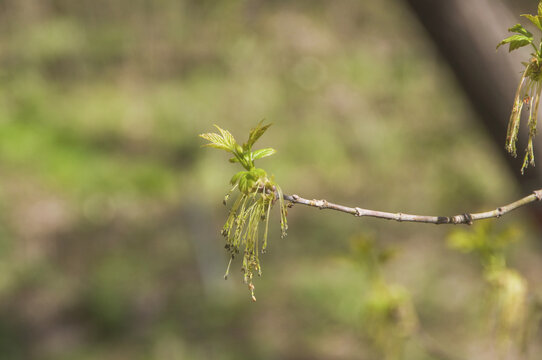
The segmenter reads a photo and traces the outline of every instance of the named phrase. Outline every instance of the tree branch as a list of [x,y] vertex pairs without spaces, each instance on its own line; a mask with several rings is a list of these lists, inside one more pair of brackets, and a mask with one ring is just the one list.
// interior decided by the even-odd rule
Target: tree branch
[[475,221],[485,219],[500,217],[518,208],[536,201],[542,201],[542,189],[535,191],[530,195],[509,204],[499,207],[494,210],[478,213],[466,213],[448,217],[440,216],[426,216],[401,213],[394,213],[371,210],[358,207],[354,208],[332,203],[325,200],[309,200],[296,195],[284,195],[283,198],[293,204],[301,204],[314,207],[321,209],[329,209],[347,213],[360,217],[367,216],[390,220],[425,223],[440,224],[465,224],[470,225]]

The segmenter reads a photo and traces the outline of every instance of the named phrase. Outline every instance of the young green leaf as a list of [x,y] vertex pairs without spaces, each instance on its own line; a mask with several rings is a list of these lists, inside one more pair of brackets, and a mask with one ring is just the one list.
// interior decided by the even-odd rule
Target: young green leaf
[[250,149],[253,145],[265,132],[272,124],[263,125],[263,120],[258,123],[258,124],[255,128],[251,129],[249,134],[249,138],[246,144],[247,148]]
[[[533,37],[533,34],[531,33],[527,30],[520,24],[517,24],[507,30],[510,32],[513,32],[524,35],[528,37]],[[523,15],[523,16],[527,16],[527,15]],[[531,15],[529,15],[529,16],[533,16]]]
[[233,176],[230,181],[231,185],[235,185],[239,180],[241,176],[245,176],[249,173],[246,171],[240,171]]
[[272,148],[263,148],[265,149],[260,149],[255,151],[251,153],[252,160],[255,160],[270,156],[276,153],[276,150]]
[[207,146],[225,150],[233,153],[237,145],[236,141],[230,132],[222,129],[218,125],[213,125],[220,131],[221,135],[214,133],[210,133],[200,134],[199,136],[210,142],[209,144],[205,144],[204,146]]
[[223,137],[215,133],[207,133],[203,134],[198,135],[207,141],[211,142],[202,146],[204,146],[213,147],[218,149],[222,149],[229,152],[233,152],[233,150],[229,144],[225,140]]
[[266,171],[260,168],[253,168],[250,173],[254,180],[256,180],[260,178],[266,178],[267,176],[267,175]]
[[239,179],[239,190],[243,193],[248,193],[249,187],[249,181],[248,177],[249,173],[247,171],[246,173],[241,175]]
[[225,143],[233,150],[237,144],[232,134],[228,131],[221,128],[217,125],[216,124],[214,125],[221,133]]
[[509,44],[509,52],[510,52],[524,46],[526,46],[532,43],[533,39],[532,35],[531,37],[524,35],[520,34],[516,34],[509,37],[503,40],[497,45],[497,49],[501,46],[507,44]]
[[[534,24],[538,29],[542,30],[542,16],[540,15],[522,14],[521,16],[526,18]],[[532,37],[532,34],[531,35]]]

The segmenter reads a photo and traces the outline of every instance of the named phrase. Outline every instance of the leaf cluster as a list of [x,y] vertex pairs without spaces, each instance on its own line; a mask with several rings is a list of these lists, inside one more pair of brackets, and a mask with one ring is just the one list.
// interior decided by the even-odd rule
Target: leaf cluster
[[[510,52],[517,49],[525,46],[532,45],[536,53],[539,53],[538,47],[534,43],[534,38],[532,33],[527,30],[520,24],[517,24],[507,30],[510,32],[517,33],[501,41],[497,46],[497,48],[508,43]],[[528,14],[522,14],[521,16],[526,18],[540,30],[542,31],[542,2],[539,2],[538,6],[538,10],[536,15]]]
[[228,160],[233,163],[239,163],[248,171],[254,168],[254,161],[260,159],[270,156],[276,153],[276,150],[272,148],[267,148],[251,151],[254,144],[265,132],[272,124],[263,125],[263,119],[256,127],[250,130],[249,137],[247,141],[242,146],[237,143],[230,132],[221,128],[217,125],[213,125],[218,129],[221,134],[211,133],[200,134],[199,136],[209,141],[209,143],[203,146],[206,146],[224,150],[234,155],[235,156]]
[[[505,44],[509,44],[509,52],[513,51],[520,48],[528,45],[532,45],[535,49],[537,51],[536,47],[533,42],[534,40],[533,34],[526,30],[521,24],[517,24],[507,30],[516,34],[509,37],[503,40],[497,45],[497,49]],[[535,18],[536,20],[529,20],[539,22],[538,17],[539,16],[527,15],[522,16],[529,16]]]
[[[236,173],[230,180],[232,187],[224,200],[224,205],[235,188],[239,190],[239,194],[232,206],[227,220],[221,233],[226,239],[226,248],[230,255],[230,263],[227,268],[225,278],[227,278],[232,260],[242,252],[242,268],[244,282],[248,285],[253,301],[255,301],[253,279],[255,273],[261,276],[261,268],[259,260],[259,251],[264,252],[267,246],[267,239],[270,211],[274,204],[278,201],[280,209],[280,220],[282,232],[282,237],[286,235],[287,226],[285,205],[282,191],[273,178],[269,178],[265,170],[255,167],[254,161],[273,155],[276,151],[272,148],[267,148],[252,150],[255,143],[272,124],[264,125],[262,120],[256,127],[250,130],[248,140],[242,145],[238,144],[230,132],[215,125],[220,133],[207,133],[199,135],[210,142],[204,146],[216,148],[230,153],[234,156],[228,160],[232,163],[238,163],[245,169]],[[261,245],[259,226],[261,222],[265,222],[265,228]]]
[[266,148],[255,150],[251,150],[254,144],[265,132],[272,124],[263,125],[263,120],[258,125],[250,131],[248,140],[243,145],[238,144],[230,132],[221,128],[217,125],[214,125],[221,133],[207,133],[199,135],[210,142],[204,146],[222,149],[234,155],[228,160],[232,163],[238,163],[244,167],[245,171],[241,171],[237,173],[232,177],[230,182],[232,186],[238,185],[241,192],[247,194],[254,190],[254,186],[259,183],[260,187],[260,191],[265,190],[270,190],[273,184],[267,180],[267,173],[262,169],[255,167],[254,161],[260,159],[276,154],[276,150],[272,148]]

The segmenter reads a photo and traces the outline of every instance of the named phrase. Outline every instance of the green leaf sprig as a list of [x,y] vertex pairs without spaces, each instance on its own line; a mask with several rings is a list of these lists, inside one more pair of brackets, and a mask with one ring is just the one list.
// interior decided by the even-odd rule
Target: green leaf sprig
[[[287,210],[284,202],[282,190],[274,180],[268,176],[265,170],[255,167],[254,161],[273,155],[276,151],[270,147],[252,151],[253,145],[265,132],[272,124],[263,125],[263,120],[255,128],[251,129],[247,142],[242,145],[238,144],[230,132],[215,125],[220,133],[206,133],[199,136],[209,141],[205,146],[221,149],[234,155],[228,160],[233,163],[239,163],[245,170],[237,172],[230,180],[232,187],[224,199],[225,206],[232,192],[238,188],[239,193],[230,210],[228,218],[221,232],[226,239],[226,248],[231,257],[225,275],[227,279],[231,264],[236,255],[243,251],[243,261],[241,269],[244,275],[243,279],[250,289],[252,301],[256,301],[253,282],[254,274],[262,275],[259,257],[259,252],[265,253],[267,246],[267,239],[270,213],[271,209],[278,200],[280,211],[280,218],[282,237],[286,236],[287,224]],[[262,222],[266,224],[261,242],[259,227]]]
[[[533,140],[536,134],[537,120],[541,93],[542,91],[542,42],[535,44],[534,36],[519,23],[507,30],[515,34],[503,40],[497,45],[497,49],[503,45],[508,44],[510,52],[525,46],[531,45],[534,51],[531,55],[531,59],[523,64],[525,68],[515,95],[513,107],[508,126],[505,149],[516,158],[517,154],[516,144],[518,137],[522,108],[526,105],[529,112],[528,126],[529,130],[529,137],[521,172],[523,175],[525,169],[530,165],[535,166]],[[536,15],[526,14],[520,15],[526,18],[540,30],[542,31],[542,1],[540,1],[538,7],[538,11]]]

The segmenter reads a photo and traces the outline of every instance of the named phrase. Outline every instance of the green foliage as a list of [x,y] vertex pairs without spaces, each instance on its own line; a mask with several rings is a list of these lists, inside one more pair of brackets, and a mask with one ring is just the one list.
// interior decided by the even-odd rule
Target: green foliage
[[[280,209],[282,237],[286,235],[287,226],[286,211],[282,190],[274,180],[268,176],[264,169],[254,167],[254,161],[273,155],[276,151],[271,148],[266,148],[252,151],[252,146],[265,132],[272,124],[263,125],[263,120],[256,127],[250,130],[248,141],[241,146],[237,143],[231,133],[215,125],[220,133],[206,133],[199,136],[209,141],[209,144],[203,145],[224,150],[234,155],[229,161],[233,163],[239,163],[246,169],[237,173],[231,178],[230,183],[233,187],[224,199],[224,205],[233,191],[238,188],[239,193],[230,210],[228,218],[221,232],[226,239],[226,248],[230,255],[230,261],[224,278],[227,278],[232,260],[243,250],[242,271],[244,275],[244,281],[248,286],[251,293],[252,300],[255,301],[253,278],[255,273],[261,276],[261,266],[259,260],[259,252],[265,252],[267,245],[269,218],[271,209],[278,199]],[[266,222],[262,241],[260,241],[259,226],[261,222]]]
[[541,21],[542,17],[539,15],[541,14],[537,15],[523,14],[525,15],[520,15],[531,21],[538,29],[542,30],[542,26]]
[[237,144],[229,131],[221,129],[218,125],[214,125],[221,133],[221,135],[215,133],[211,133],[201,134],[200,136],[205,139],[211,143],[203,145],[206,146],[213,147],[218,149],[222,149],[231,153],[235,153],[236,149],[235,148]]
[[382,274],[381,267],[389,261],[396,253],[391,249],[380,249],[371,238],[360,236],[351,240],[351,252],[358,265],[362,267],[368,279],[369,286],[366,293],[362,299],[363,304],[361,316],[364,328],[368,329],[366,333],[367,336],[384,359],[400,359],[406,342],[416,332],[418,325],[418,319],[409,291],[400,285],[388,283]]
[[271,148],[266,148],[258,150],[257,150],[251,153],[251,160],[255,160],[270,156],[276,153],[276,150],[275,150]]
[[533,34],[528,31],[520,24],[517,24],[507,30],[510,32],[514,32],[518,33],[507,38],[501,41],[497,46],[497,48],[505,44],[509,44],[509,50],[510,52],[517,49],[530,44],[533,44]]
[[367,333],[371,341],[374,345],[382,354],[384,359],[400,359],[406,342],[417,331],[418,319],[411,298],[410,293],[403,287],[399,285],[387,283],[381,280],[374,280],[371,286],[363,308],[362,319],[363,323],[370,329]]
[[498,258],[503,260],[505,251],[509,245],[516,241],[519,236],[519,231],[516,227],[511,227],[497,233],[493,230],[492,222],[482,222],[473,227],[473,231],[458,230],[451,233],[448,238],[448,245],[452,248],[465,253],[473,253],[482,260],[485,266],[490,264]]
[[263,126],[263,119],[255,128],[251,129],[249,134],[249,138],[246,144],[247,148],[250,150],[253,145],[265,132],[271,125],[272,124],[270,124]]
[[[526,104],[529,112],[528,126],[529,130],[529,138],[521,171],[523,175],[525,169],[530,165],[535,166],[533,140],[536,134],[536,130],[538,113],[540,98],[542,90],[542,48],[536,46],[533,35],[520,24],[516,24],[507,31],[517,33],[505,39],[497,45],[497,50],[501,45],[509,44],[509,52],[525,46],[531,45],[534,50],[529,61],[524,63],[525,68],[515,95],[513,107],[508,126],[505,149],[516,158],[517,154],[516,145],[518,138],[522,109]],[[525,14],[521,15],[533,23],[538,29],[542,31],[542,2],[539,2],[537,15]]]
[[525,335],[527,337],[529,308],[527,303],[528,287],[526,280],[516,271],[507,267],[506,260],[506,251],[507,247],[519,238],[519,230],[512,227],[499,232],[494,230],[491,222],[485,222],[476,225],[473,231],[459,230],[452,232],[448,238],[448,245],[452,248],[465,253],[474,254],[482,264],[484,278],[488,286],[487,296],[488,308],[488,315],[491,320],[491,324],[498,336],[500,345],[504,347],[512,345],[519,346],[525,343]]

